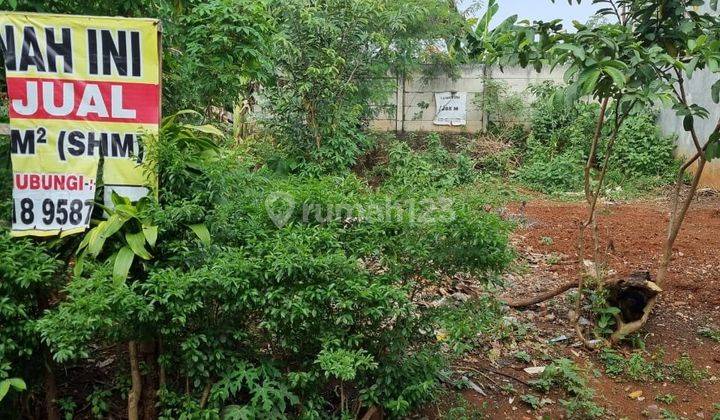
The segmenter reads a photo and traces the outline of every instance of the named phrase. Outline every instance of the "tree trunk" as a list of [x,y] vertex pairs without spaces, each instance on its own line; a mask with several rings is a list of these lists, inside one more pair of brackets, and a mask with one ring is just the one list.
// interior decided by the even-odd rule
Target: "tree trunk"
[[[668,270],[672,257],[673,247],[698,187],[700,179],[704,170],[706,161],[703,155],[699,152],[695,157],[688,161],[681,169],[679,173],[675,191],[673,197],[671,214],[668,229],[668,236],[663,246],[662,255],[659,265],[658,272],[655,282],[660,290],[661,290],[666,279]],[[657,302],[657,296],[653,296],[647,303],[645,307],[643,316],[639,320],[625,324],[621,323],[611,338],[612,343],[618,342],[629,335],[639,330],[644,326],[648,319]],[[695,160],[699,160],[698,167],[695,174],[687,196],[683,202],[682,208],[678,209],[680,202],[680,193],[683,176],[685,172]]]
[[[44,370],[44,377],[45,411],[48,420],[60,420],[60,413],[57,407],[56,401],[58,397],[57,383],[54,371],[54,364],[50,350],[46,345],[41,343],[40,348],[43,360]],[[50,307],[50,298],[44,293],[40,293],[37,300],[38,312],[42,313]]]
[[140,371],[138,359],[137,343],[131,340],[128,344],[132,386],[128,396],[128,420],[139,420],[139,404],[142,393],[142,377]]
[[[676,191],[676,195],[673,198],[673,209],[669,223],[668,236],[663,247],[662,256],[656,281],[661,288],[666,278],[672,255],[672,250],[688,210],[697,190],[704,169],[706,161],[702,155],[699,160],[698,167],[694,176],[688,195],[684,201],[683,206],[678,213],[677,207],[679,202],[679,191]],[[682,178],[683,171],[680,176]]]
[[144,377],[142,389],[142,404],[143,418],[146,420],[154,420],[157,416],[156,409],[158,382],[158,365],[157,358],[158,354],[157,350],[156,341],[140,342],[139,349],[141,358],[149,369],[149,372]]
[[45,398],[46,414],[48,420],[60,420],[60,414],[56,404],[56,402],[58,395],[56,380],[53,369],[53,362],[49,351],[44,345],[43,353],[45,369],[45,385],[44,383]]

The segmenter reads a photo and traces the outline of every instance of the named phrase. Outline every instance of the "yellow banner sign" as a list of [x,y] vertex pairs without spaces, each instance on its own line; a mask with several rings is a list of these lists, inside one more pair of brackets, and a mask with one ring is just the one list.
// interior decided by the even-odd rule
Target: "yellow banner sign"
[[0,47],[4,56],[8,90],[11,133],[11,156],[13,168],[13,199],[12,232],[13,236],[63,236],[84,231],[88,227],[96,195],[98,166],[102,162],[102,181],[105,203],[109,204],[112,191],[134,200],[144,197],[154,184],[154,177],[145,165],[145,155],[140,136],[157,134],[160,118],[159,22],[155,20],[5,12],[0,15]]

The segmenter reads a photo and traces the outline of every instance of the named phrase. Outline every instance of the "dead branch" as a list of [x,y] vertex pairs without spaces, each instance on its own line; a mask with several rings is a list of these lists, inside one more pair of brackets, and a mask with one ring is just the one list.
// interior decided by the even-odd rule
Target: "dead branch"
[[531,385],[527,382],[523,380],[508,374],[498,371],[490,369],[487,370],[492,373],[512,380],[531,388]]
[[525,308],[551,299],[570,290],[578,287],[578,281],[574,279],[574,281],[564,284],[557,288],[532,297],[519,300],[508,300],[502,301],[511,308]]

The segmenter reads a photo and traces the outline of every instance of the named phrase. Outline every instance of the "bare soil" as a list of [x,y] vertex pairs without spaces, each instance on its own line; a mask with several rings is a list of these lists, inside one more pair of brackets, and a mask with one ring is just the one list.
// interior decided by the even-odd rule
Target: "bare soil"
[[[530,366],[545,366],[558,357],[571,358],[586,369],[591,386],[595,389],[595,402],[606,410],[607,418],[664,418],[670,411],[680,418],[712,418],[719,410],[713,405],[720,402],[720,343],[700,336],[697,330],[707,327],[719,327],[720,286],[720,197],[711,194],[697,199],[688,215],[675,247],[670,272],[657,308],[642,334],[647,354],[663,354],[664,362],[671,363],[684,355],[689,356],[697,369],[707,369],[707,376],[695,384],[684,381],[633,381],[625,376],[613,379],[605,374],[598,354],[583,348],[575,337],[570,319],[569,292],[543,303],[520,311],[510,310],[508,316],[528,326],[528,335],[516,341],[489,344],[470,355],[455,368],[467,375],[480,389],[463,391],[464,398],[478,410],[474,416],[496,419],[566,418],[566,412],[558,400],[565,397],[562,393],[545,396],[551,401],[542,408],[533,410],[519,398],[526,393],[544,397],[526,384],[537,377],[522,370]],[[577,278],[584,268],[578,256],[579,223],[587,216],[586,204],[537,200],[510,206],[504,213],[521,224],[513,236],[513,243],[518,253],[519,266],[506,276],[506,288],[502,293],[505,298],[518,299],[555,287]],[[611,275],[626,276],[637,271],[649,271],[654,277],[669,218],[669,205],[665,199],[625,203],[603,203],[599,212],[602,257]],[[422,413],[420,417],[441,418],[458,397],[453,394]],[[532,361],[524,362],[513,356],[518,350],[531,354]],[[668,404],[654,398],[666,394],[674,395],[675,401]],[[629,344],[617,349],[621,354],[630,355],[633,350]],[[585,255],[592,255],[589,243]]]

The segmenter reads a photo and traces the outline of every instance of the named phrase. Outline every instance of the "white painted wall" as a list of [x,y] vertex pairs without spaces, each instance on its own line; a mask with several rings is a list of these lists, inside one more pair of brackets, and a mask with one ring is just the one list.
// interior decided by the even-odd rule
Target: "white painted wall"
[[[695,119],[695,126],[701,141],[701,145],[704,145],[720,119],[720,105],[713,103],[711,96],[711,87],[720,77],[719,75],[703,70],[694,73],[693,78],[686,82],[686,88],[689,102],[699,104],[710,112],[709,118],[704,120]],[[676,154],[682,157],[694,156],[696,150],[690,134],[683,129],[682,118],[678,117],[672,109],[666,109],[661,112],[659,119],[659,126],[665,134],[678,136]],[[707,164],[701,180],[701,186],[720,188],[720,161],[716,160]],[[704,5],[704,11],[710,12],[709,5]]]

